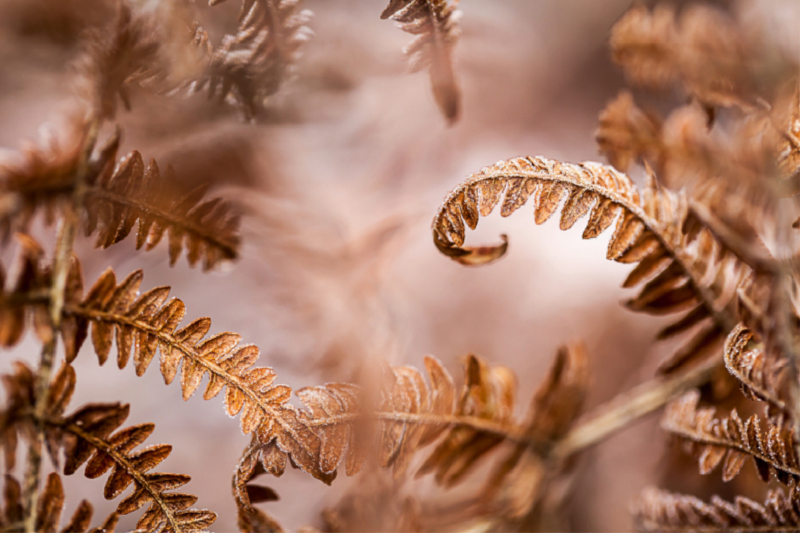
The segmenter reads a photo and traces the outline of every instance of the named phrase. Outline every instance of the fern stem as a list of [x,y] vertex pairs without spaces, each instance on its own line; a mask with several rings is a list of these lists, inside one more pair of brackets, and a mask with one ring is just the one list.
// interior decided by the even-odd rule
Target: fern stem
[[28,448],[23,490],[24,528],[27,533],[35,533],[39,483],[45,427],[44,418],[47,401],[47,394],[54,364],[58,332],[60,328],[64,309],[64,295],[69,269],[70,259],[79,223],[79,213],[77,208],[83,202],[84,184],[88,171],[89,158],[94,147],[101,123],[100,118],[92,117],[88,123],[82,153],[74,177],[75,186],[71,202],[65,208],[60,222],[53,260],[48,312],[50,331],[50,336],[43,346],[36,375],[34,412],[36,420],[34,437]]
[[714,357],[701,365],[679,374],[672,376],[655,378],[639,385],[626,392],[622,393],[598,408],[575,426],[568,434],[555,445],[551,454],[554,459],[563,459],[599,442],[638,419],[658,409],[686,390],[706,383],[720,363],[720,357]]

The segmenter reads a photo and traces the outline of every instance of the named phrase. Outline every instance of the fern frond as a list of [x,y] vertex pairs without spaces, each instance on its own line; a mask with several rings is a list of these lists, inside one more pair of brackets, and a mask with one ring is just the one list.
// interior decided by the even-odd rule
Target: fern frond
[[661,137],[663,124],[661,118],[653,113],[647,113],[636,105],[630,92],[624,89],[600,113],[595,137],[601,152],[615,168],[623,172],[627,171],[631,164],[639,160],[647,160],[657,168],[661,167],[660,163],[663,158],[663,150]]
[[150,250],[158,244],[165,233],[169,233],[169,249],[170,265],[174,264],[185,248],[190,266],[195,266],[202,258],[204,270],[209,270],[222,261],[235,259],[238,255],[239,241],[238,230],[239,218],[232,205],[217,198],[203,201],[206,191],[204,186],[177,198],[169,188],[175,184],[175,170],[169,165],[163,178],[155,161],[151,159],[146,169],[141,155],[135,151],[123,158],[111,175],[101,175],[87,189],[85,203],[88,218],[85,231],[88,237],[99,226],[97,246],[105,248],[124,239],[138,222],[136,247]]
[[[111,471],[104,488],[104,498],[115,499],[132,484],[134,489],[118,505],[116,512],[121,515],[129,514],[150,503],[136,527],[149,530],[180,532],[204,529],[216,519],[216,515],[209,511],[190,509],[197,499],[195,495],[166,492],[189,483],[191,477],[181,474],[148,472],[169,456],[172,447],[166,444],[149,446],[135,451],[153,431],[154,424],[143,424],[118,430],[128,416],[129,406],[118,404],[87,404],[67,416],[65,412],[75,387],[75,370],[65,363],[54,377],[49,388],[44,422],[47,448],[54,465],[59,466],[59,453],[63,449],[65,460],[63,471],[65,475],[72,475],[85,463],[85,477],[97,478]],[[30,433],[36,421],[31,418],[34,380],[32,371],[24,364],[17,364],[13,375],[4,375],[3,379],[9,399],[5,420],[24,435]],[[56,483],[60,489],[60,479],[49,481],[41,500],[46,507],[38,519],[57,524],[60,514],[57,498],[47,505],[50,483]],[[37,530],[52,529],[46,526]]]
[[[105,248],[124,239],[138,223],[136,248],[153,249],[168,232],[170,261],[172,265],[186,248],[188,262],[193,266],[202,259],[204,269],[208,270],[225,260],[238,258],[239,240],[239,216],[231,204],[218,198],[203,201],[206,189],[202,187],[185,194],[179,194],[174,171],[170,165],[162,178],[154,159],[146,167],[140,153],[134,151],[114,166],[119,140],[118,131],[97,152],[90,163],[90,168],[84,182],[83,207],[86,217],[85,231],[87,236],[98,232],[97,246]],[[55,211],[60,203],[71,200],[76,186],[78,155],[83,148],[83,141],[78,141],[64,153],[55,142],[48,148],[39,149],[25,148],[23,161],[0,165],[0,192],[13,197],[19,208],[0,220],[0,227],[6,237],[11,230],[25,231],[37,209],[46,207],[49,221],[53,221]]]
[[[332,479],[339,464],[344,462],[348,476],[358,473],[373,450],[380,467],[391,468],[395,479],[407,471],[413,456],[432,443],[439,441],[417,471],[416,476],[433,473],[437,483],[449,487],[459,484],[478,463],[503,442],[516,444],[491,476],[482,496],[493,504],[514,505],[521,512],[535,504],[540,492],[537,487],[509,494],[503,491],[519,469],[526,467],[531,457],[537,460],[567,431],[578,414],[586,385],[585,353],[579,345],[572,345],[560,350],[549,376],[537,392],[528,422],[521,424],[513,418],[515,386],[514,373],[502,366],[491,366],[472,354],[466,360],[466,381],[458,398],[452,378],[437,359],[427,356],[425,362],[428,380],[414,367],[383,367],[376,398],[354,385],[335,383],[295,391],[307,410],[298,411],[297,416],[304,426],[313,431],[318,471]],[[292,450],[286,448],[281,430],[264,431],[269,426],[261,426],[243,455],[234,478],[234,492],[245,509],[249,507],[247,483],[262,471],[279,476],[284,472],[288,453],[297,464]],[[518,486],[531,487],[531,477],[521,476]]]
[[730,532],[734,533],[757,532],[796,532],[800,527],[800,501],[797,488],[791,488],[788,495],[780,488],[769,491],[766,501],[762,504],[738,495],[732,503],[715,496],[707,503],[693,496],[666,492],[649,486],[642,493],[634,508],[635,519],[638,531],[679,532],[683,531],[706,532]]
[[49,281],[49,274],[39,265],[44,253],[39,243],[27,236],[19,234],[18,239],[21,244],[20,248],[18,274],[13,286],[5,279],[5,273],[0,263],[0,346],[7,348],[12,347],[18,343],[24,333],[29,317],[32,316],[36,331],[40,339],[44,341],[50,334],[47,324],[47,314],[46,301],[33,301],[32,294],[45,291]]
[[88,50],[82,66],[82,71],[87,87],[88,98],[92,103],[98,116],[111,119],[115,116],[117,106],[116,101],[119,96],[127,110],[132,109],[127,87],[133,82],[145,82],[164,76],[164,67],[159,65],[159,44],[154,35],[152,24],[142,17],[134,15],[127,0],[118,2],[118,13],[112,28],[108,31],[90,36]]
[[682,11],[678,20],[674,7],[662,4],[657,5],[651,12],[645,4],[636,2],[612,28],[609,42],[613,60],[620,65],[631,83],[654,89],[667,89],[676,85],[708,106],[735,106],[753,110],[752,93],[754,81],[750,77],[754,59],[750,57],[743,44],[746,40],[737,22],[720,9],[704,5],[693,5]]
[[789,485],[800,479],[800,467],[797,460],[794,435],[791,431],[767,422],[765,430],[757,414],[743,422],[734,408],[729,417],[721,419],[714,418],[715,408],[698,408],[699,392],[691,391],[669,405],[662,421],[663,428],[686,440],[699,455],[700,474],[708,474],[724,459],[722,478],[727,482],[739,473],[748,456],[752,457],[760,478],[767,483],[772,473],[782,483]]
[[[188,85],[193,92],[208,90],[208,97],[222,102],[229,98],[239,106],[247,119],[252,119],[261,111],[265,100],[277,92],[300,55],[300,47],[313,35],[307,25],[313,14],[308,10],[298,10],[299,0],[245,0],[242,6],[237,34],[225,36],[220,46],[214,49],[206,32],[199,26],[194,27],[194,41],[206,56],[206,66],[203,74]],[[212,0],[211,5],[219,3]]]
[[584,239],[598,237],[617,220],[616,228],[608,246],[607,259],[625,263],[638,263],[622,285],[628,289],[647,281],[636,297],[625,303],[630,310],[661,316],[689,310],[682,318],[662,330],[658,337],[666,338],[702,324],[698,331],[662,369],[669,371],[718,344],[737,322],[733,289],[752,270],[723,247],[692,213],[684,196],[659,189],[652,178],[642,197],[630,179],[612,168],[591,162],[577,165],[536,157],[501,161],[474,174],[448,194],[433,221],[433,239],[439,251],[464,265],[481,265],[497,259],[506,252],[507,242],[495,246],[475,248],[464,247],[466,227],[475,228],[480,217],[489,215],[504,195],[500,214],[505,218],[531,200],[537,224],[543,224],[557,209],[566,195],[559,228],[567,230],[588,213],[589,220],[583,234]]
[[398,22],[401,29],[415,36],[414,40],[403,50],[408,57],[412,72],[428,69],[430,76],[433,93],[438,106],[449,123],[454,123],[459,118],[461,102],[461,93],[455,77],[453,62],[453,51],[460,35],[460,29],[457,23],[460,12],[456,10],[455,3],[447,0],[391,0],[381,15],[382,19],[390,18]]
[[744,324],[739,323],[729,335],[725,344],[724,357],[726,368],[740,383],[742,392],[748,399],[766,401],[770,407],[784,413],[789,413],[788,403],[782,398],[785,392],[783,386],[788,368],[786,360],[768,362],[762,346],[754,341],[754,334]]
[[782,176],[786,179],[785,196],[796,195],[800,193],[800,79],[794,85],[794,89],[788,99],[788,103],[780,102],[777,108],[785,113],[785,120],[777,150],[778,158],[778,168]]

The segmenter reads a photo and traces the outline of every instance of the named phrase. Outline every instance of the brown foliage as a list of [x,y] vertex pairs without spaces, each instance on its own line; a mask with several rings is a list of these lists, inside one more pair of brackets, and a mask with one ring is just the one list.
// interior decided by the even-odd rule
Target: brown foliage
[[[254,505],[278,500],[276,492],[255,480],[262,475],[282,476],[288,464],[330,485],[340,470],[368,478],[323,517],[329,529],[513,531],[556,528],[558,508],[571,494],[576,454],[669,402],[661,425],[697,454],[701,475],[722,464],[722,481],[737,478],[749,456],[764,483],[775,477],[790,491],[772,490],[763,505],[739,495],[730,503],[646,490],[636,510],[637,525],[644,530],[797,530],[800,421],[798,254],[792,232],[800,187],[800,94],[796,59],[770,47],[737,11],[693,4],[681,9],[637,3],[610,29],[611,56],[633,84],[663,92],[676,89],[690,100],[665,116],[638,106],[631,92],[622,91],[600,114],[596,137],[601,151],[617,169],[594,162],[571,164],[540,157],[518,157],[483,168],[451,191],[432,222],[436,249],[461,265],[476,266],[498,261],[508,251],[508,238],[493,246],[466,246],[467,232],[499,205],[504,218],[530,203],[540,225],[561,209],[559,227],[566,231],[586,216],[583,239],[597,238],[614,226],[606,254],[609,260],[635,265],[622,286],[641,289],[624,304],[633,311],[674,318],[657,334],[658,340],[687,335],[654,379],[623,393],[581,418],[591,376],[585,346],[574,342],[559,349],[526,414],[519,413],[516,384],[529,378],[471,353],[464,358],[464,379],[460,388],[440,360],[426,355],[423,369],[381,361],[362,371],[366,377],[297,388],[276,384],[276,370],[256,365],[261,351],[230,330],[210,335],[210,317],[184,323],[185,305],[165,285],[141,292],[142,269],[119,279],[111,266],[86,290],[76,245],[79,226],[103,250],[136,232],[136,249],[152,249],[166,237],[171,265],[185,249],[190,267],[202,261],[205,271],[240,255],[239,212],[220,198],[204,199],[208,186],[183,191],[170,165],[163,173],[136,150],[119,159],[120,129],[97,146],[105,121],[115,119],[118,97],[128,109],[133,85],[167,97],[196,91],[236,106],[250,123],[280,101],[273,98],[288,80],[309,32],[310,13],[295,0],[242,0],[236,31],[212,45],[216,22],[194,23],[121,0],[114,20],[90,34],[77,75],[80,108],[61,132],[0,160],[0,225],[5,241],[15,232],[20,264],[12,281],[0,269],[0,347],[16,346],[30,326],[43,346],[36,370],[19,361],[1,380],[9,398],[0,411],[0,440],[6,472],[0,526],[9,531],[57,531],[68,495],[59,473],[42,474],[43,454],[66,476],[83,468],[88,479],[107,475],[102,496],[120,500],[114,513],[96,531],[114,529],[120,516],[144,509],[136,528],[151,531],[199,531],[211,526],[217,514],[194,507],[196,496],[176,491],[191,479],[189,475],[153,471],[173,452],[169,444],[145,445],[155,426],[147,422],[123,428],[130,406],[120,403],[90,403],[67,413],[77,383],[73,363],[88,338],[101,366],[116,346],[116,365],[142,376],[158,354],[160,371],[168,385],[179,375],[183,400],[192,396],[207,377],[204,400],[223,394],[225,410],[251,439],[232,475],[238,527],[243,531],[284,531],[276,519]],[[461,116],[461,92],[454,68],[454,50],[459,37],[457,0],[391,0],[381,15],[415,37],[405,50],[412,70],[428,70],[435,101],[450,125]],[[402,224],[394,221],[334,259],[301,243],[284,246],[323,264],[320,270],[348,267],[378,251]],[[730,397],[731,381],[719,377],[723,362],[748,399],[766,402],[767,417],[739,418],[746,407]],[[33,236],[35,215],[42,210],[48,227],[59,221],[51,260]],[[63,530],[88,531],[94,507],[83,499]],[[641,162],[648,181],[641,189],[623,172]],[[14,477],[20,440],[26,455],[22,482]],[[370,280],[359,282],[350,300],[377,291]],[[411,480],[431,474],[430,496]],[[280,229],[283,209],[264,217]],[[724,400],[733,406],[728,417],[715,417]],[[700,408],[701,392],[690,388],[699,387],[716,405]],[[480,483],[464,482],[486,465]],[[369,325],[355,320],[359,334],[370,335]],[[180,45],[167,39],[186,26]],[[299,206],[301,224],[308,224],[307,206]],[[325,196],[324,207],[342,203]]]
[[[218,198],[203,201],[207,187],[200,187],[187,193],[180,191],[171,165],[162,176],[154,159],[146,167],[142,157],[136,150],[115,164],[120,137],[118,131],[101,147],[90,161],[84,177],[82,204],[86,219],[85,235],[97,234],[96,246],[104,248],[124,240],[138,224],[136,248],[153,249],[168,233],[170,263],[174,264],[185,248],[190,265],[195,266],[202,258],[204,270],[212,269],[222,261],[237,259],[239,246],[239,217],[231,204]],[[0,226],[6,238],[11,230],[26,231],[37,209],[45,207],[48,221],[53,221],[58,208],[69,202],[75,192],[80,158],[85,148],[86,136],[85,131],[76,137],[75,144],[63,149],[58,141],[39,149],[26,145],[19,161],[0,165],[0,189],[15,200],[15,210],[0,219]]]
[[488,216],[503,197],[501,215],[507,217],[530,200],[533,204],[536,223],[541,225],[556,211],[566,195],[559,225],[562,230],[570,229],[580,218],[590,215],[582,238],[587,239],[599,236],[617,220],[616,227],[608,246],[607,258],[624,263],[639,263],[624,282],[623,287],[634,287],[646,281],[638,296],[625,302],[628,309],[660,316],[689,310],[683,317],[660,332],[659,338],[670,337],[702,323],[707,322],[662,368],[670,372],[693,358],[701,357],[721,341],[734,324],[736,301],[730,289],[748,275],[750,268],[728,252],[708,229],[702,226],[689,209],[684,196],[659,188],[652,177],[644,194],[640,194],[628,177],[611,168],[590,162],[576,165],[535,157],[502,161],[471,176],[448,195],[434,220],[433,229],[434,242],[441,252],[462,264],[479,265],[496,260],[504,254],[508,243],[492,247],[464,248],[465,225],[475,230],[480,216]]
[[796,488],[789,489],[788,495],[781,489],[770,490],[765,502],[761,504],[742,496],[737,496],[733,502],[728,502],[714,495],[709,504],[692,496],[670,493],[652,488],[647,488],[644,492],[634,511],[638,529],[645,531],[740,531],[757,532],[796,531],[800,525],[800,504]]
[[[64,413],[75,389],[76,375],[74,369],[65,363],[57,373],[49,387],[44,421],[46,445],[53,464],[58,468],[61,449],[64,455],[64,475],[71,475],[85,464],[85,477],[96,478],[111,472],[105,483],[104,498],[113,500],[132,485],[133,489],[117,506],[116,513],[124,516],[150,504],[136,526],[146,530],[177,531],[204,529],[216,519],[212,512],[188,508],[198,499],[194,495],[169,492],[188,483],[191,478],[181,474],[148,472],[168,457],[173,447],[166,444],[150,446],[136,450],[154,430],[154,424],[143,424],[118,430],[128,416],[129,406],[118,404],[88,404],[68,415]],[[37,421],[31,417],[34,399],[32,370],[19,363],[13,375],[2,376],[8,397],[8,410],[3,413],[4,434],[17,430],[28,439],[32,438]],[[37,531],[55,531],[64,503],[64,494],[59,476],[54,473],[49,478],[39,502],[40,510],[37,514]],[[72,522],[79,521],[85,531],[91,516],[91,509],[82,504]],[[6,448],[6,469],[13,467],[13,447]]]
[[[312,33],[306,25],[311,20],[311,11],[297,9],[299,0],[245,0],[242,5],[236,34],[225,36],[219,46],[214,48],[206,31],[201,26],[195,26],[193,39],[205,58],[205,67],[201,77],[186,83],[192,92],[207,90],[209,99],[214,99],[221,103],[229,99],[239,108],[247,119],[251,119],[263,110],[265,100],[276,93],[300,55],[300,48]],[[218,4],[225,0],[210,0],[210,5]]]
[[455,8],[456,2],[445,0],[391,0],[381,15],[382,19],[390,18],[398,22],[401,29],[415,36],[414,40],[403,50],[409,58],[410,70],[414,72],[427,69],[429,71],[434,98],[442,113],[451,125],[458,120],[461,104],[461,92],[455,77],[453,62],[453,51],[460,34],[457,20],[459,12]]

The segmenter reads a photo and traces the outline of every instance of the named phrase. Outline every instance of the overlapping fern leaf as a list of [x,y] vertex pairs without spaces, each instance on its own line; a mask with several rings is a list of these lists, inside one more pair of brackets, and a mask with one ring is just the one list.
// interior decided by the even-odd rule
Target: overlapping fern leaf
[[[136,450],[154,430],[154,424],[143,424],[120,429],[129,413],[129,406],[117,403],[105,404],[88,404],[69,414],[65,413],[74,391],[76,378],[74,369],[65,363],[57,373],[49,386],[44,419],[46,445],[53,463],[58,469],[62,450],[64,457],[63,473],[70,476],[85,464],[85,477],[96,478],[110,472],[103,493],[106,499],[116,499],[131,485],[134,489],[119,502],[116,513],[120,515],[129,514],[149,504],[137,524],[137,528],[153,531],[173,532],[203,530],[215,521],[216,516],[213,512],[191,508],[197,499],[193,494],[167,492],[189,483],[190,477],[182,474],[149,472],[170,455],[172,447],[167,444],[149,446]],[[3,375],[3,382],[8,396],[7,407],[2,416],[7,471],[13,466],[14,445],[17,439],[10,434],[18,432],[26,438],[33,434],[37,422],[32,416],[34,401],[34,373],[25,364],[16,363],[13,374]],[[63,504],[63,491],[58,475],[51,474],[40,501],[39,531],[55,530]],[[82,504],[81,516],[77,520],[82,524],[88,524],[92,509]]]
[[699,395],[698,391],[692,391],[668,405],[661,427],[685,440],[699,455],[699,467],[701,474],[709,473],[724,460],[722,472],[723,480],[728,481],[738,474],[749,456],[754,460],[759,477],[766,482],[773,474],[782,484],[793,485],[800,477],[800,467],[796,453],[796,444],[793,433],[788,429],[768,422],[763,426],[759,415],[753,415],[745,421],[741,420],[735,408],[727,418],[714,418],[715,408],[698,408]]
[[[65,497],[63,485],[59,474],[53,472],[48,475],[37,505],[37,519],[34,525],[36,531],[46,533],[56,533],[64,510]],[[0,515],[0,527],[4,531],[24,531],[22,525],[23,507],[21,497],[21,485],[14,476],[7,474],[4,480],[4,492],[3,511]],[[94,510],[90,502],[84,499],[79,504],[69,519],[59,531],[73,533],[114,533],[120,516],[115,512],[110,515],[98,526],[90,529],[91,522]]]
[[[480,496],[483,505],[506,508],[505,518],[525,516],[542,496],[545,470],[541,457],[565,434],[579,414],[587,384],[586,354],[581,345],[570,345],[560,350],[548,376],[537,392],[528,419],[522,423],[514,419],[515,382],[513,373],[506,367],[489,365],[472,354],[466,359],[465,384],[458,395],[452,378],[437,359],[429,356],[424,359],[428,381],[413,367],[384,367],[375,395],[349,384],[334,383],[295,391],[306,408],[297,414],[313,432],[314,448],[318,450],[318,468],[332,480],[340,463],[344,463],[348,476],[357,473],[371,456],[382,468],[391,469],[395,479],[407,471],[412,457],[425,447],[439,441],[416,472],[418,477],[432,472],[438,485],[450,487],[462,482],[472,469],[502,443],[511,443],[511,449],[497,463]],[[234,477],[234,492],[243,509],[250,509],[253,495],[262,493],[265,488],[249,483],[264,471],[280,477],[288,463],[281,433],[264,433],[260,430],[244,452]]]
[[785,387],[788,370],[786,359],[768,359],[761,344],[755,334],[741,322],[730,334],[725,344],[724,357],[726,367],[731,374],[739,381],[742,392],[747,398],[766,402],[770,412],[776,415],[789,414],[789,403],[786,398],[787,392]]
[[[190,266],[202,261],[204,269],[211,269],[222,261],[235,259],[238,255],[239,243],[238,229],[239,217],[232,205],[219,199],[203,200],[207,189],[201,187],[188,193],[180,193],[172,167],[168,167],[163,177],[154,159],[146,166],[140,153],[135,151],[115,163],[120,136],[116,133],[96,152],[85,172],[82,199],[86,218],[85,231],[87,235],[97,233],[96,246],[105,248],[124,239],[138,226],[136,248],[153,249],[168,234],[170,261],[173,265],[185,248]],[[63,146],[53,139],[43,148],[26,147],[16,161],[0,162],[0,193],[12,207],[8,213],[0,213],[0,228],[6,238],[11,231],[25,231],[37,209],[46,209],[47,219],[52,221],[60,206],[72,200],[78,180],[79,160],[86,138],[84,133],[75,140],[65,135],[68,145]]]
[[698,331],[663,367],[664,372],[671,370],[717,346],[737,322],[733,289],[751,272],[750,268],[720,244],[692,213],[684,196],[659,188],[652,176],[642,196],[628,177],[612,168],[591,162],[579,164],[562,163],[540,157],[501,161],[474,174],[448,194],[433,222],[433,239],[440,252],[463,264],[480,265],[496,260],[506,252],[507,241],[495,246],[464,247],[466,227],[475,229],[481,216],[488,216],[500,202],[501,216],[507,217],[530,201],[533,205],[536,223],[541,225],[554,214],[565,196],[560,223],[561,230],[569,229],[582,217],[589,215],[583,238],[594,238],[606,231],[616,220],[616,227],[608,247],[607,258],[621,263],[638,263],[624,282],[623,287],[633,287],[645,283],[638,295],[627,302],[627,308],[657,316],[685,312],[682,317],[662,330],[658,338],[666,338],[699,326]]
[[[206,65],[202,75],[188,84],[191,91],[207,91],[209,97],[223,103],[228,98],[237,105],[249,120],[262,111],[266,99],[277,92],[299,57],[301,46],[308,40],[312,33],[307,25],[312,15],[310,10],[298,10],[299,0],[245,0],[241,9],[237,34],[226,35],[218,47],[213,47],[205,30],[197,25],[194,30],[194,41],[204,54]],[[212,5],[223,2],[211,0]]]
[[637,3],[612,27],[610,44],[613,60],[622,67],[629,80],[634,84],[651,88],[665,89],[676,85],[708,106],[736,106],[750,109],[754,107],[754,90],[758,69],[763,67],[744,44],[746,40],[743,29],[736,20],[723,10],[705,5],[694,5],[677,15],[675,7],[660,3],[651,11],[644,3]]
[[634,509],[635,520],[640,531],[652,531],[755,532],[794,532],[800,530],[800,495],[797,488],[791,487],[787,495],[781,488],[770,490],[764,503],[759,503],[742,496],[737,496],[732,503],[715,496],[707,503],[693,496],[671,493],[652,488],[645,489]]
[[445,0],[391,0],[381,15],[382,19],[390,18],[398,22],[402,30],[415,35],[414,40],[403,50],[410,60],[410,68],[414,72],[426,69],[429,71],[434,97],[443,115],[451,124],[458,119],[461,105],[461,94],[454,72],[453,51],[460,34],[457,20],[459,13],[456,9],[457,2]]

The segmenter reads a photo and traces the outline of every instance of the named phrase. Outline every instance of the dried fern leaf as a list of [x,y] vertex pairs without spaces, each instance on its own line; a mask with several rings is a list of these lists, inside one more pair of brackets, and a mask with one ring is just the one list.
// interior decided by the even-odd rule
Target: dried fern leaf
[[44,290],[48,287],[49,277],[43,270],[40,263],[44,253],[41,247],[35,240],[23,235],[19,235],[20,249],[18,260],[18,275],[13,285],[5,279],[5,272],[0,264],[0,347],[9,348],[17,344],[23,336],[29,317],[33,316],[33,322],[37,325],[36,332],[42,342],[46,341],[50,334],[46,319],[47,313],[46,303],[42,301],[31,301],[30,295]]
[[639,531],[651,531],[756,532],[769,532],[798,531],[800,527],[800,505],[796,488],[789,489],[789,495],[779,488],[769,491],[765,502],[761,504],[741,496],[737,496],[732,503],[715,496],[707,503],[693,496],[666,492],[649,486],[643,491],[634,508],[635,521]]
[[[242,111],[247,119],[251,119],[263,110],[265,100],[277,92],[299,57],[301,47],[313,34],[307,25],[312,16],[310,10],[298,10],[299,0],[245,0],[242,6],[237,33],[233,35],[226,35],[218,48],[213,48],[207,33],[199,26],[194,27],[194,42],[205,54],[205,69],[201,76],[187,84],[190,90],[194,92],[207,90],[209,98],[222,102],[228,99],[235,103]],[[222,3],[211,0],[210,4]]]
[[630,92],[626,90],[620,92],[618,96],[605,107],[599,116],[598,128],[595,133],[595,137],[601,152],[605,155],[613,166],[623,172],[627,171],[631,164],[641,159],[652,161],[656,168],[660,168],[663,152],[661,135],[662,121],[660,117],[652,113],[645,112],[636,105]]
[[[75,386],[75,370],[65,363],[54,377],[49,388],[44,422],[47,447],[54,464],[59,465],[58,455],[63,449],[65,461],[63,473],[70,476],[86,463],[85,477],[96,478],[110,472],[104,488],[104,498],[110,499],[118,498],[130,485],[134,489],[119,502],[116,512],[121,515],[128,514],[150,504],[136,525],[140,529],[169,532],[192,531],[206,529],[217,517],[212,511],[190,509],[197,499],[194,495],[168,492],[189,482],[191,477],[181,474],[148,472],[168,457],[172,448],[167,444],[149,446],[136,450],[154,430],[154,424],[145,424],[119,429],[128,416],[129,406],[118,404],[89,404],[68,415],[64,414]],[[32,417],[34,399],[32,373],[25,365],[18,364],[13,375],[3,375],[3,381],[10,401],[4,418],[13,424],[16,430],[28,434],[35,422]],[[63,490],[57,474],[51,474],[40,501],[37,530],[55,531],[63,505]],[[89,519],[78,516],[77,520],[87,528]],[[108,517],[107,524],[116,523],[116,517]]]
[[[170,165],[162,177],[157,164],[152,159],[146,167],[140,153],[134,151],[114,165],[119,142],[119,131],[94,154],[84,184],[83,206],[86,218],[85,231],[87,236],[97,232],[97,246],[105,248],[124,239],[138,226],[136,248],[152,249],[168,234],[170,263],[174,264],[185,248],[188,261],[193,266],[202,259],[204,269],[209,270],[223,261],[237,259],[240,241],[238,233],[239,215],[231,204],[218,198],[203,201],[206,190],[201,187],[186,194],[179,191],[174,171]],[[6,217],[0,216],[0,229],[6,237],[10,231],[25,231],[37,209],[45,208],[49,223],[55,218],[56,209],[63,201],[71,201],[76,185],[79,157],[84,141],[79,141],[64,152],[55,141],[49,149],[26,147],[19,161],[0,162],[0,194],[13,196],[18,207]]]
[[588,358],[585,346],[581,343],[572,343],[560,348],[545,379],[539,386],[534,396],[529,417],[524,426],[524,433],[537,445],[517,444],[495,468],[489,477],[482,492],[481,499],[484,505],[491,509],[502,509],[502,513],[496,513],[509,524],[529,515],[545,496],[548,478],[557,468],[546,464],[542,458],[547,456],[552,446],[571,429],[581,410],[587,393],[589,377]]
[[764,430],[759,416],[753,415],[743,422],[734,408],[729,417],[721,419],[714,418],[715,408],[698,408],[699,392],[691,391],[668,405],[662,423],[663,428],[688,441],[699,456],[700,474],[707,474],[723,461],[723,480],[728,481],[739,473],[747,456],[752,457],[760,478],[767,483],[772,473],[782,483],[788,485],[795,483],[800,476],[793,432],[768,422]]
[[751,400],[760,400],[768,403],[770,407],[784,413],[788,413],[788,404],[782,399],[783,393],[782,388],[787,368],[785,360],[776,362],[768,361],[762,348],[754,339],[754,333],[748,329],[745,325],[740,323],[729,335],[725,344],[724,356],[725,364],[729,372],[739,380],[743,394]]
[[164,67],[159,64],[159,44],[154,35],[152,24],[140,16],[133,15],[129,2],[123,0],[118,3],[118,11],[115,23],[110,30],[92,35],[82,65],[82,73],[85,83],[85,95],[92,104],[97,115],[101,117],[112,118],[116,115],[117,97],[121,98],[126,110],[131,109],[128,87],[132,81],[144,82],[165,76]]
[[13,232],[26,230],[38,208],[44,210],[46,223],[51,224],[55,221],[59,205],[74,189],[77,172],[89,139],[87,124],[83,117],[71,116],[62,126],[45,125],[40,133],[38,143],[26,141],[16,153],[8,152],[0,156],[0,227],[1,238],[5,244]]
[[617,220],[616,228],[609,244],[607,258],[624,263],[638,263],[623,285],[633,287],[649,279],[637,296],[626,303],[627,307],[635,311],[658,315],[689,312],[663,331],[663,338],[707,322],[712,322],[687,345],[679,357],[668,366],[674,369],[722,341],[737,321],[733,288],[752,271],[722,246],[708,229],[699,224],[692,226],[686,224],[691,212],[684,197],[659,188],[652,178],[642,196],[628,177],[609,167],[590,162],[577,165],[536,157],[501,161],[474,174],[448,194],[433,222],[433,239],[440,252],[463,264],[480,265],[496,260],[506,250],[507,242],[496,246],[475,248],[464,246],[466,227],[475,228],[480,217],[488,215],[501,203],[501,216],[508,216],[529,201],[533,204],[535,219],[538,224],[545,222],[558,208],[565,196],[560,225],[561,229],[569,229],[581,217],[590,215],[582,237],[593,238],[604,232]]
[[[60,475],[54,472],[48,475],[38,500],[35,527],[35,531],[55,533],[58,529],[59,524],[64,507],[65,495]],[[5,511],[1,528],[5,531],[22,531],[22,508],[20,483],[12,476],[6,475],[4,486],[4,503]],[[86,500],[81,500],[70,518],[60,529],[61,533],[85,533],[89,530],[93,514],[93,506]],[[119,516],[113,512],[99,528],[91,529],[92,533],[113,533]]]
[[460,34],[457,20],[460,14],[455,7],[456,2],[445,0],[391,0],[381,15],[382,19],[390,18],[398,22],[401,29],[415,36],[414,40],[403,50],[409,58],[410,66],[413,72],[426,69],[429,71],[434,97],[442,113],[451,125],[459,118],[461,103],[461,94],[455,76],[453,64],[453,51]]
[[635,3],[623,17],[612,28],[609,42],[613,60],[622,67],[629,80],[634,84],[654,89],[666,89],[676,85],[708,106],[738,106],[748,110],[754,107],[751,102],[754,80],[750,78],[754,60],[743,46],[746,40],[742,30],[728,14],[719,9],[704,5],[693,5],[682,11],[679,21],[672,6],[659,4],[651,11],[644,3]]
[[85,205],[88,218],[85,234],[90,235],[99,227],[96,245],[105,248],[124,239],[138,223],[136,247],[150,250],[160,242],[164,234],[168,233],[170,264],[174,264],[184,248],[189,264],[194,267],[202,258],[204,270],[209,270],[222,261],[235,259],[238,255],[239,241],[238,230],[239,218],[231,204],[217,199],[203,201],[206,190],[203,186],[177,198],[169,187],[175,183],[174,170],[170,165],[162,178],[156,162],[152,159],[146,168],[140,154],[134,151],[120,161],[113,173],[98,176],[96,181],[91,181],[86,194]]

